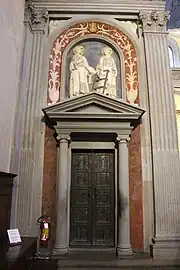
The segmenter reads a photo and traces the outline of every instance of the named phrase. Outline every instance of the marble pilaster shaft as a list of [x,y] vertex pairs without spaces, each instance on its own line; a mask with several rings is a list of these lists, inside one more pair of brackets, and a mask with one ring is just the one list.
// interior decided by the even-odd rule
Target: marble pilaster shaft
[[130,241],[130,218],[129,197],[129,173],[128,156],[128,152],[127,139],[125,138],[120,138],[118,142],[118,196],[118,204],[119,208],[118,213],[118,239],[117,252],[119,257],[122,257],[131,255],[132,251]]
[[152,32],[145,31],[144,36],[146,60],[148,84],[151,127],[152,141],[152,151],[153,169],[154,187],[155,219],[155,237],[174,236],[179,234],[179,217],[180,197],[179,195],[180,191],[180,181],[179,183],[180,174],[178,146],[176,120],[172,82],[169,61],[167,35],[165,32]]
[[[41,120],[42,114],[41,109],[43,106],[42,99],[44,102],[42,89],[40,87],[40,77],[42,60],[43,44],[47,19],[44,19],[42,9],[41,12],[42,16],[38,12],[38,21],[34,21],[37,16],[37,10],[28,7],[25,11],[24,49],[22,57],[22,61],[21,82],[19,90],[19,97],[17,103],[17,109],[15,119],[14,135],[12,151],[11,171],[18,171],[17,183],[13,192],[13,198],[11,224],[12,227],[17,227],[22,235],[37,236],[37,229],[36,221],[41,213],[41,202],[42,180],[43,165],[42,154],[44,136],[42,132],[42,124]],[[45,13],[47,15],[46,10]]]
[[67,210],[68,206],[67,198],[68,180],[69,175],[68,168],[69,161],[68,160],[68,142],[70,138],[68,137],[64,137],[62,136],[59,140],[59,146],[57,160],[57,178],[56,199],[56,210],[57,214],[56,227],[56,235],[54,249],[54,254],[59,254],[59,255],[67,253],[68,249],[67,230],[68,226],[67,222],[68,216]]

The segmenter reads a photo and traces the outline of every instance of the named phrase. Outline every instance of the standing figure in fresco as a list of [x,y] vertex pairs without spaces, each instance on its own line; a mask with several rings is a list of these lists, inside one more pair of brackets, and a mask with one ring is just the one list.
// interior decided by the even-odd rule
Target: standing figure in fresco
[[73,50],[73,56],[70,63],[70,85],[69,89],[70,97],[72,97],[76,96],[80,94],[85,94],[89,92],[89,86],[92,82],[92,77],[96,72],[94,68],[90,67],[87,60],[84,56],[84,47],[82,46],[76,46]]
[[100,57],[100,61],[96,68],[97,74],[99,78],[98,87],[98,92],[113,97],[117,96],[116,95],[116,87],[117,71],[116,64],[113,58],[112,54],[113,52],[111,48],[107,46],[103,48],[102,49],[102,56]]

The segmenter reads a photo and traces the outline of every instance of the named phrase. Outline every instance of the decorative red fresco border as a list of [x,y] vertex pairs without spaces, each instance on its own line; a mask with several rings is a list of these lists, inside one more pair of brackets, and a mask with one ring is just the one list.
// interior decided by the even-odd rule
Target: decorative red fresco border
[[124,57],[125,82],[126,94],[127,101],[131,104],[138,104],[139,99],[138,94],[138,89],[139,85],[138,80],[138,72],[136,52],[135,48],[132,42],[128,36],[117,28],[111,25],[105,23],[93,21],[76,24],[67,29],[58,36],[54,42],[53,45],[50,56],[49,64],[49,68],[48,89],[47,102],[49,105],[57,102],[60,100],[61,80],[61,74],[62,58],[65,48],[73,41],[80,38],[88,37],[92,36],[101,37],[107,37],[111,40],[113,40],[122,52]]

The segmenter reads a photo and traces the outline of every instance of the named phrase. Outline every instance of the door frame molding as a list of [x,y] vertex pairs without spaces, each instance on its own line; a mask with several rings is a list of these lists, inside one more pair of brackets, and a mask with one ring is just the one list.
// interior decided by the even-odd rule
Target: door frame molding
[[[117,165],[117,151],[116,144],[113,142],[97,142],[99,141],[93,142],[89,141],[85,142],[80,142],[72,141],[69,148],[69,169],[68,190],[68,199],[67,197],[68,203],[68,244],[70,241],[70,215],[71,191],[71,173],[72,155],[72,151],[75,150],[88,150],[92,149],[97,150],[102,150],[104,151],[109,150],[113,150],[114,152],[114,203],[114,208],[115,206],[114,213],[114,223],[115,235],[114,233],[115,240],[114,242],[115,246],[110,248],[102,247],[101,249],[109,249],[113,250],[116,249],[117,245],[117,230],[118,226],[117,221],[118,220],[117,213],[118,205],[117,205],[118,185],[117,180],[118,182]],[[69,247],[70,250],[82,250],[82,248],[80,247]],[[93,250],[97,250],[99,248],[97,247],[93,247]],[[89,247],[85,248],[83,246],[83,250],[88,248]]]
[[[105,95],[95,92],[91,92],[76,98],[71,98],[52,105],[45,108],[43,110],[48,123],[54,127],[58,147],[57,160],[57,190],[56,209],[57,213],[56,228],[56,236],[53,251],[53,256],[59,256],[67,254],[69,250],[69,219],[70,215],[69,211],[70,185],[71,160],[69,151],[74,146],[70,144],[71,138],[74,142],[75,140],[74,134],[81,134],[82,147],[83,147],[84,139],[88,140],[87,134],[89,133],[95,137],[100,133],[102,136],[98,143],[107,141],[106,139],[109,135],[109,141],[117,142],[118,153],[116,158],[118,170],[118,179],[117,183],[118,189],[118,206],[120,206],[118,210],[118,238],[116,235],[117,243],[117,253],[118,257],[128,257],[132,254],[132,250],[130,240],[130,218],[129,195],[129,174],[128,151],[128,143],[129,137],[133,128],[140,124],[141,118],[145,111],[139,107],[131,105],[126,102],[116,98],[111,98]],[[113,144],[114,149],[115,147],[114,143]]]

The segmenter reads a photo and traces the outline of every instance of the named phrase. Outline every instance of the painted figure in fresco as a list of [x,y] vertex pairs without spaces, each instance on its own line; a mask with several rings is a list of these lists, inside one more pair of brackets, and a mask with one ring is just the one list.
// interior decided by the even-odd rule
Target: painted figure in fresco
[[70,85],[69,89],[70,97],[72,97],[76,96],[80,94],[84,94],[89,92],[89,86],[92,82],[92,78],[93,76],[96,72],[94,68],[90,67],[87,60],[84,55],[84,47],[82,46],[76,46],[73,50],[73,56],[70,63]]
[[107,46],[106,45],[103,49],[102,47],[102,55],[100,58],[99,64],[97,65],[96,70],[97,74],[99,78],[98,87],[97,91],[100,93],[101,93],[114,97],[116,96],[116,87],[117,71],[116,64],[114,59],[112,55],[113,52],[111,48]]

